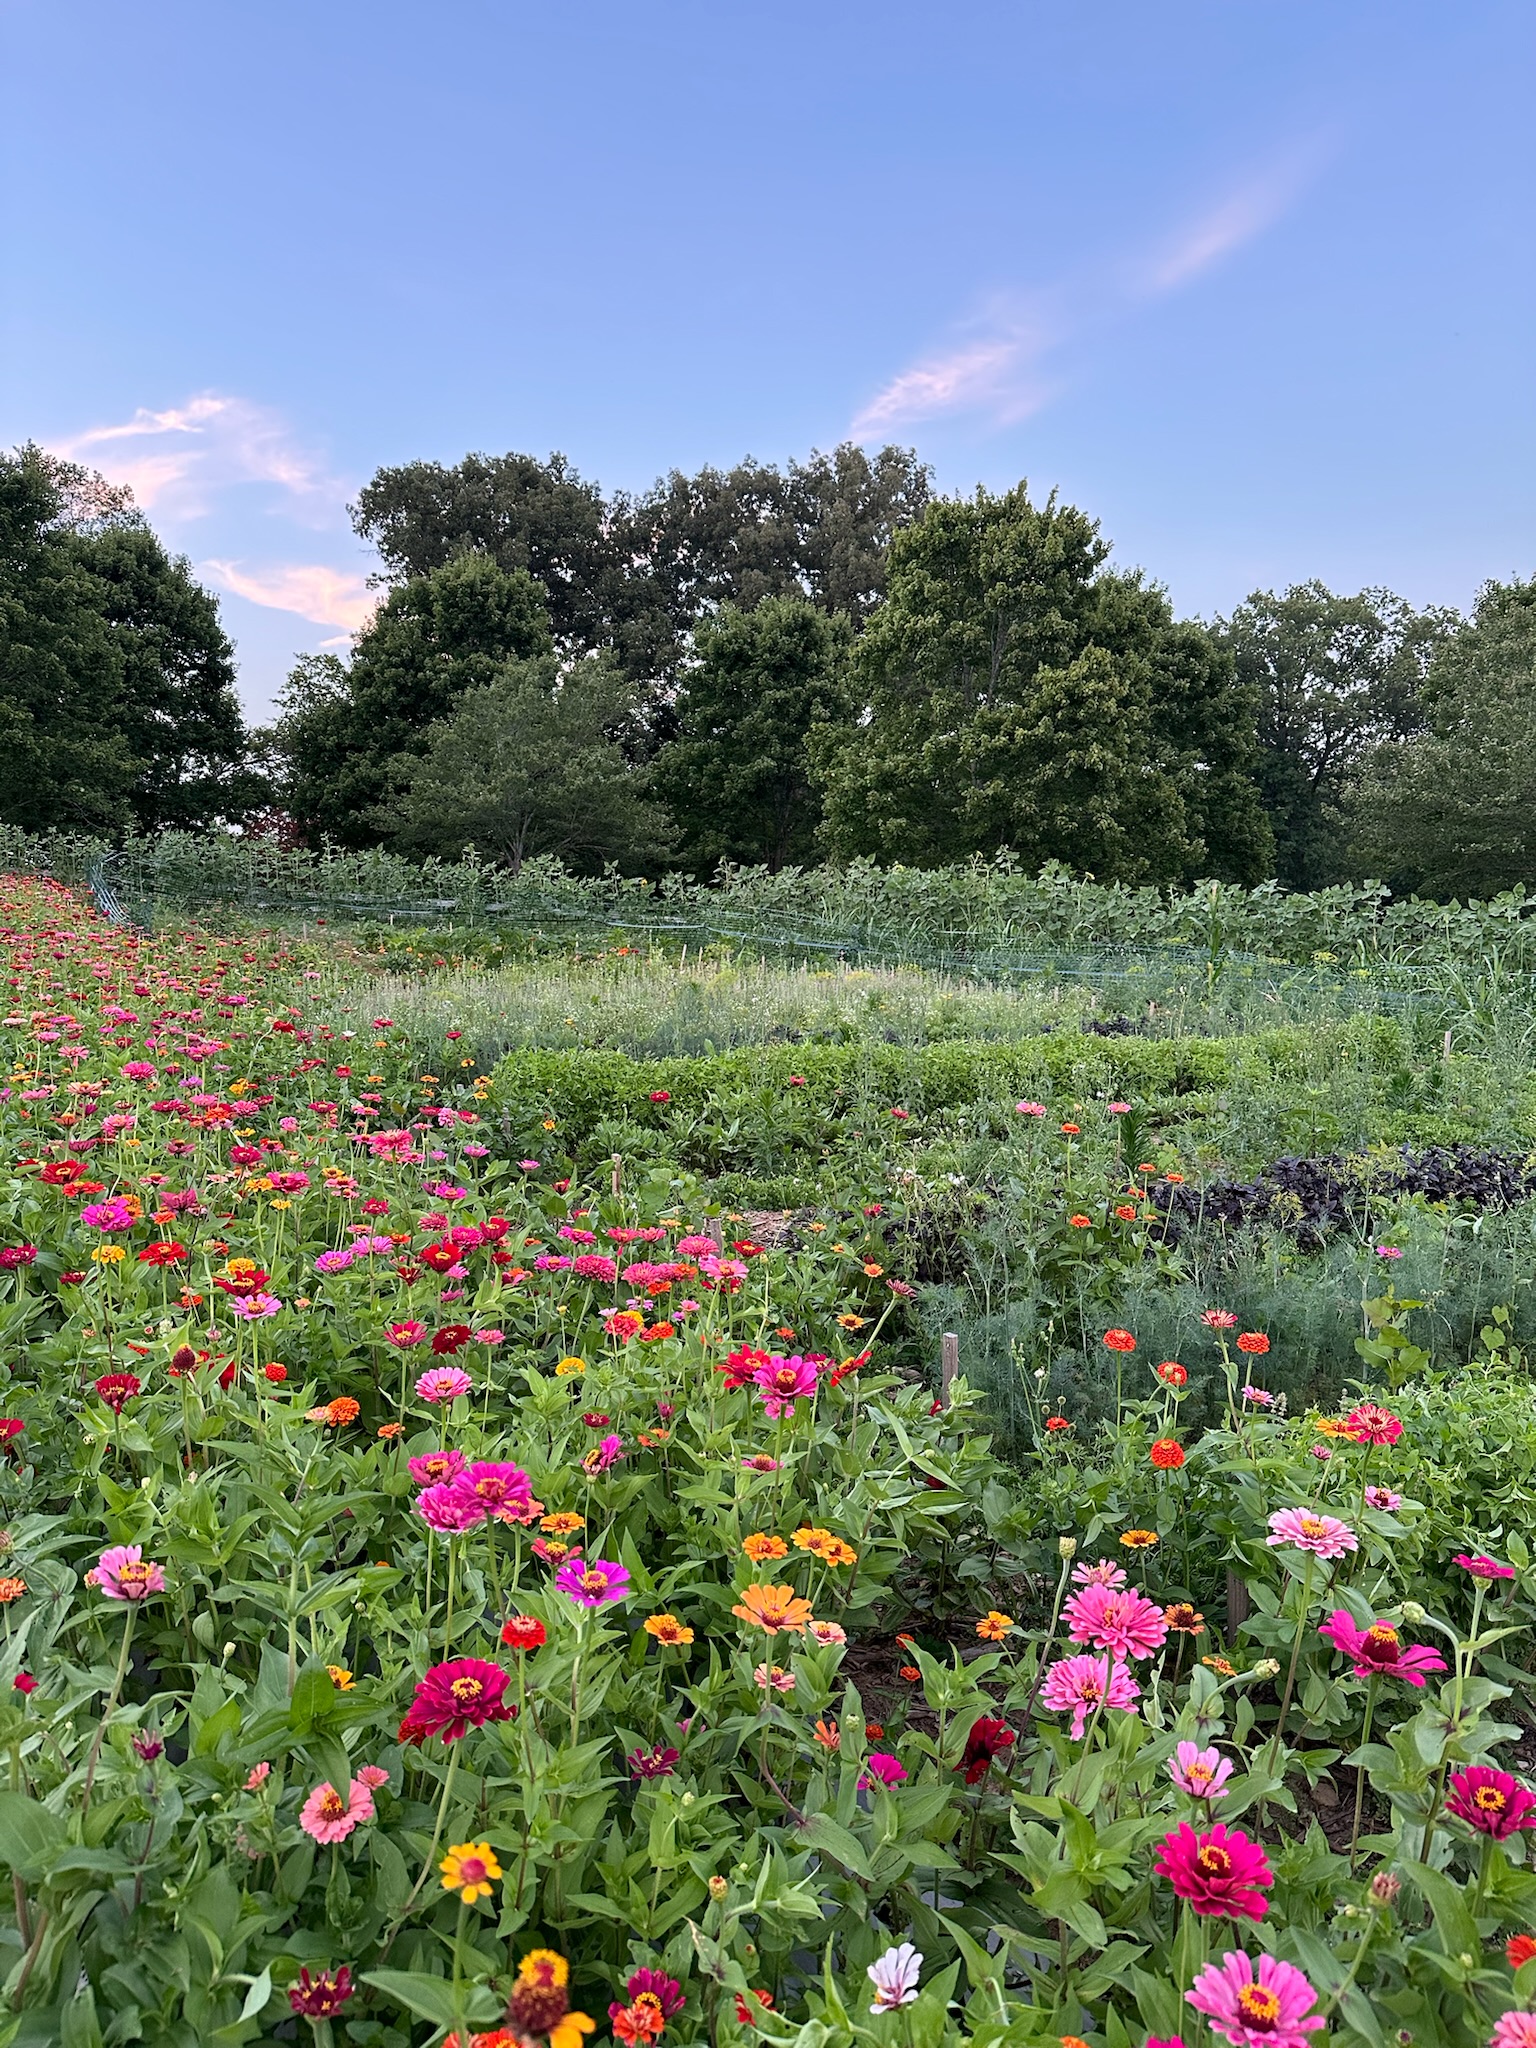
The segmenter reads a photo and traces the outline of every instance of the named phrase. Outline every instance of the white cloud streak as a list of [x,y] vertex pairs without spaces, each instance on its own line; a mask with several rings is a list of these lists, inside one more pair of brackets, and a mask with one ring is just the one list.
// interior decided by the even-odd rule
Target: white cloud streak
[[[314,623],[344,628],[347,634],[358,632],[369,623],[383,594],[369,588],[363,575],[316,564],[285,565],[265,570],[246,570],[236,561],[209,558],[198,566],[219,587],[258,605],[290,612]],[[345,644],[340,640],[327,645]]]
[[128,420],[91,428],[55,445],[55,452],[91,465],[114,482],[129,485],[141,507],[181,521],[207,517],[232,486],[267,486],[276,493],[283,509],[307,524],[332,525],[339,519],[347,494],[345,484],[329,475],[317,454],[303,447],[280,414],[246,399],[208,390],[163,411],[140,408]]
[[1322,161],[1322,148],[1313,144],[1290,152],[1145,254],[1033,296],[1022,314],[1002,307],[971,321],[952,347],[935,351],[893,376],[860,410],[848,430],[854,440],[867,440],[930,418],[968,412],[985,414],[998,426],[1013,424],[1040,410],[1065,384],[1064,374],[1050,372],[1050,360],[1068,341],[1127,317],[1138,308],[1184,288],[1272,225],[1289,207]]

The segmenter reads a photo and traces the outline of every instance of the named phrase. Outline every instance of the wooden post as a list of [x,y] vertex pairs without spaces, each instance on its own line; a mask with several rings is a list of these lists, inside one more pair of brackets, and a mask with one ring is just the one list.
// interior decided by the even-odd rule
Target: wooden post
[[1235,1642],[1238,1628],[1248,1619],[1251,1611],[1249,1591],[1246,1581],[1236,1572],[1229,1569],[1226,1574],[1227,1641],[1230,1645]]
[[713,1239],[718,1251],[723,1253],[724,1245],[724,1227],[721,1218],[714,1218],[707,1221],[705,1227],[706,1234]]
[[958,1370],[959,1356],[959,1339],[957,1333],[945,1333],[941,1340],[941,1405],[947,1409],[950,1404],[951,1387]]
[[621,1194],[622,1180],[622,1156],[616,1153],[611,1159],[612,1171],[611,1182],[613,1199],[618,1200]]

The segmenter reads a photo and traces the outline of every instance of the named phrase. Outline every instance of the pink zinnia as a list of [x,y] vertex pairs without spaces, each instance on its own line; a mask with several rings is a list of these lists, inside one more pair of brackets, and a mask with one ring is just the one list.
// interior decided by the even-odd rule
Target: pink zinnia
[[96,1566],[85,1574],[85,1582],[96,1587],[110,1599],[137,1602],[166,1589],[165,1570],[157,1563],[143,1561],[141,1547],[134,1545],[109,1548],[102,1553]]
[[426,1341],[428,1333],[425,1326],[420,1321],[408,1320],[387,1325],[386,1335],[389,1343],[397,1348],[412,1348]]
[[1516,1577],[1515,1566],[1497,1561],[1484,1554],[1468,1555],[1458,1553],[1452,1561],[1473,1576],[1487,1580]]
[[1224,1330],[1235,1327],[1238,1317],[1232,1312],[1219,1309],[1209,1309],[1201,1313],[1199,1320],[1203,1325],[1211,1329]]
[[1402,1508],[1404,1496],[1380,1485],[1366,1488],[1364,1498],[1367,1506],[1378,1511],[1392,1513]]
[[1416,1687],[1423,1688],[1426,1673],[1446,1670],[1445,1660],[1427,1646],[1404,1646],[1395,1628],[1377,1620],[1362,1629],[1344,1609],[1334,1610],[1318,1631],[1353,1662],[1354,1676],[1366,1678],[1382,1676],[1400,1678]]
[[360,1768],[357,1774],[357,1781],[370,1791],[376,1790],[388,1784],[390,1775],[388,1770],[376,1765],[367,1765]]
[[462,1533],[486,1521],[489,1511],[461,1476],[451,1481],[430,1486],[419,1495],[415,1504],[416,1511],[432,1530],[448,1534]]
[[1271,1515],[1267,1524],[1272,1532],[1266,1540],[1269,1547],[1290,1546],[1332,1562],[1357,1549],[1357,1538],[1347,1524],[1333,1517],[1302,1509],[1283,1509]]
[[906,1780],[908,1773],[898,1758],[892,1754],[875,1751],[867,1754],[865,1761],[865,1771],[859,1782],[859,1789],[869,1789],[874,1784],[891,1786]]
[[466,1460],[458,1450],[444,1449],[412,1458],[408,1462],[409,1474],[419,1484],[428,1486],[449,1482],[466,1470]]
[[773,1356],[755,1368],[751,1375],[752,1382],[761,1390],[766,1415],[771,1419],[793,1414],[794,1400],[813,1396],[817,1387],[818,1367],[815,1361],[798,1354],[790,1357]]
[[1448,1811],[1478,1831],[1500,1842],[1518,1831],[1536,1828],[1536,1797],[1509,1774],[1488,1766],[1475,1765],[1450,1777],[1445,1804]]
[[1375,1446],[1395,1444],[1403,1433],[1403,1425],[1400,1419],[1378,1404],[1367,1402],[1359,1405],[1343,1419],[1344,1433],[1354,1441]]
[[1057,1660],[1048,1668],[1041,1694],[1042,1703],[1049,1711],[1070,1711],[1073,1717],[1070,1732],[1072,1739],[1080,1739],[1090,1714],[1102,1704],[1106,1707],[1133,1712],[1140,1689],[1124,1664],[1107,1656],[1080,1655]]
[[1162,1839],[1154,1868],[1199,1915],[1259,1919],[1268,1910],[1263,1892],[1275,1881],[1262,1847],[1241,1829],[1229,1829],[1222,1823],[1198,1834],[1186,1821]]
[[1506,2012],[1495,2021],[1488,2048],[1536,2048],[1536,2014],[1516,2008]]
[[429,1404],[445,1403],[469,1393],[473,1384],[469,1374],[459,1367],[437,1367],[424,1372],[415,1383],[415,1392],[420,1399]]
[[518,1521],[525,1515],[531,1498],[530,1482],[524,1470],[511,1463],[480,1460],[471,1464],[458,1483],[467,1488],[490,1516],[503,1521]]
[[1071,1641],[1111,1652],[1118,1658],[1148,1656],[1163,1644],[1168,1632],[1163,1608],[1147,1599],[1135,1589],[1089,1585],[1073,1595],[1066,1604],[1065,1616]]
[[351,1781],[348,1795],[344,1798],[329,1781],[321,1783],[308,1796],[300,1810],[299,1825],[318,1843],[329,1844],[342,1842],[360,1825],[375,1818],[375,1807],[369,1788],[360,1777]]
[[617,1277],[617,1265],[613,1259],[601,1254],[584,1254],[575,1258],[572,1269],[578,1278],[599,1281],[612,1286]]
[[406,1717],[419,1739],[437,1732],[445,1743],[461,1739],[470,1727],[479,1727],[490,1721],[510,1720],[512,1711],[502,1701],[509,1674],[496,1664],[479,1659],[465,1657],[432,1667],[418,1683]]
[[1174,1758],[1169,1760],[1168,1769],[1174,1784],[1189,1796],[1213,1803],[1223,1796],[1224,1788],[1233,1771],[1232,1761],[1222,1757],[1215,1746],[1201,1750],[1192,1740],[1178,1743]]
[[1103,1559],[1093,1564],[1079,1564],[1073,1567],[1071,1576],[1073,1583],[1083,1587],[1094,1585],[1119,1589],[1127,1584],[1127,1575],[1125,1570],[1111,1559]]
[[1212,2030],[1238,2048],[1307,2048],[1308,2036],[1326,2023],[1323,2015],[1309,2011],[1317,1996],[1305,1974],[1293,1964],[1263,1953],[1255,1960],[1242,1953],[1228,1951],[1219,1964],[1208,1964],[1197,1976],[1185,2000],[1208,2017]]
[[594,1609],[611,1602],[622,1601],[629,1596],[629,1574],[626,1568],[603,1560],[586,1561],[573,1554],[556,1574],[555,1585],[579,1607]]

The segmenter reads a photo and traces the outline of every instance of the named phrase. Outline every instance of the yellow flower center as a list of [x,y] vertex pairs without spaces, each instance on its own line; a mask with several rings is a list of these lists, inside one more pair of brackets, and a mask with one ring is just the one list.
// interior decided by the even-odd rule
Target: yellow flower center
[[1256,1983],[1241,1986],[1237,1994],[1237,2003],[1245,2019],[1252,2025],[1271,2027],[1278,2021],[1280,2014],[1280,2000],[1274,1991]]

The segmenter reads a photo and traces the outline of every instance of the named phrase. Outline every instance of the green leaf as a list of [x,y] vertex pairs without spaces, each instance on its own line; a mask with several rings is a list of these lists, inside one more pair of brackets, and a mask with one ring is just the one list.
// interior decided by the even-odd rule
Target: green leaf
[[502,2007],[486,1986],[464,1986],[456,2000],[453,1986],[447,1980],[424,1973],[384,1969],[365,1973],[361,1980],[438,2026],[455,2026],[462,2020],[471,2024],[488,2025],[498,2017]]
[[809,1814],[797,1831],[801,1840],[810,1846],[830,1856],[847,1870],[867,1881],[872,1876],[866,1852],[855,1836],[823,1813]]
[[34,1881],[43,1877],[64,1843],[65,1824],[48,1809],[16,1792],[4,1791],[0,1793],[0,1859],[25,1879]]

